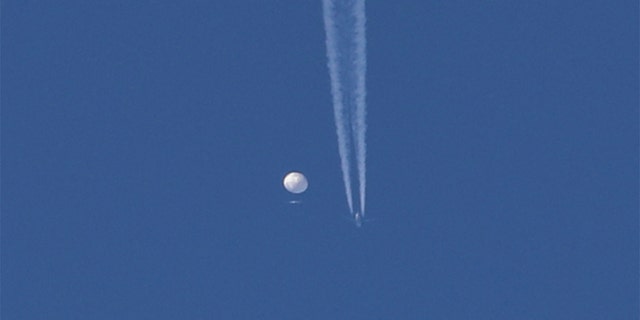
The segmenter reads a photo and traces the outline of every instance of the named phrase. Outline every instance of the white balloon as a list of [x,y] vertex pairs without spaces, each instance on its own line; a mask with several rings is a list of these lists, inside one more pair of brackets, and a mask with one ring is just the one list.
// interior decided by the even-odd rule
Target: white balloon
[[292,193],[298,194],[306,191],[308,186],[308,182],[306,178],[302,173],[298,172],[290,172],[284,177],[283,184],[286,190]]

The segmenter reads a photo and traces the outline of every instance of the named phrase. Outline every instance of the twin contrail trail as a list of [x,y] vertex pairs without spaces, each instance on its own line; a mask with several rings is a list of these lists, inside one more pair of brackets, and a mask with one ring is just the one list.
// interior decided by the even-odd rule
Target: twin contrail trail
[[352,153],[355,158],[359,190],[360,216],[364,217],[365,207],[366,177],[366,96],[365,78],[366,74],[366,34],[365,25],[366,21],[364,0],[323,0],[323,10],[329,73],[331,82],[331,89],[338,140],[339,153],[348,206],[351,213],[354,214],[354,210],[352,190]]

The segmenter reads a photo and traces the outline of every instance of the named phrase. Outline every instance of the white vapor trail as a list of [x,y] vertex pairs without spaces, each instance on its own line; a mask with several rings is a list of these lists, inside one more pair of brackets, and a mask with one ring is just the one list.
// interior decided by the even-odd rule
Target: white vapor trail
[[340,159],[347,200],[350,212],[354,214],[351,176],[352,162],[351,164],[352,152],[355,156],[357,175],[359,187],[360,216],[364,216],[365,208],[366,174],[366,89],[365,85],[366,67],[366,34],[365,25],[366,21],[364,0],[323,0],[323,7],[328,63],[331,85]]

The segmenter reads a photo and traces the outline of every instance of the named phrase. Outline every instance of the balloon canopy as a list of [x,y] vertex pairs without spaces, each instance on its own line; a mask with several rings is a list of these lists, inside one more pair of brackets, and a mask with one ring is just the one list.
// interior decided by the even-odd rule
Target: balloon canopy
[[306,191],[308,186],[308,182],[306,178],[302,173],[298,172],[290,172],[284,177],[283,184],[286,190],[292,193],[298,194]]

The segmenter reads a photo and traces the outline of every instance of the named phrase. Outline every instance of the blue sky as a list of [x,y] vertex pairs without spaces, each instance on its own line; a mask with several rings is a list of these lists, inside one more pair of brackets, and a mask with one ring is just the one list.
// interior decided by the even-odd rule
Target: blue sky
[[[638,87],[638,4],[634,1],[371,1],[367,3],[368,217],[375,219],[358,229],[344,219],[347,214],[332,111],[320,1],[114,1],[5,1],[2,5],[2,319],[629,319],[638,317]],[[292,169],[306,173],[311,187],[300,198],[291,196],[282,187],[281,178]],[[291,199],[302,199],[301,205],[288,205]]]

